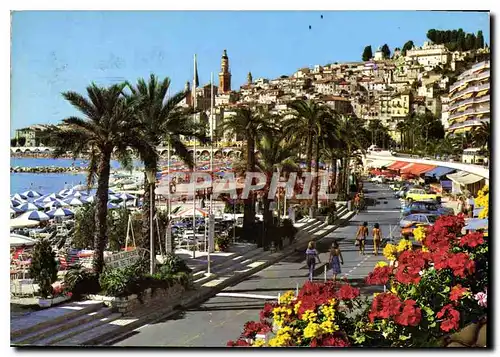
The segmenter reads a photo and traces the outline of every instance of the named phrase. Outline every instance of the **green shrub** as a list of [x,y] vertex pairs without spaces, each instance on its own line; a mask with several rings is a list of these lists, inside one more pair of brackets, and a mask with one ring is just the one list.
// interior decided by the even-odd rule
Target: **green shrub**
[[187,273],[191,273],[191,270],[183,259],[173,253],[167,253],[162,264],[158,267],[158,271],[162,271],[165,274],[174,274],[182,272]]
[[64,276],[64,291],[72,293],[72,298],[77,299],[84,295],[89,294],[97,294],[101,289],[99,283],[99,279],[97,274],[84,268],[79,265],[71,267]]
[[217,235],[215,238],[215,243],[218,247],[220,252],[226,252],[229,247],[231,239],[229,236],[225,236]]
[[127,267],[119,268],[105,269],[99,278],[99,283],[103,293],[107,296],[121,297],[140,292],[141,284],[140,284],[145,275],[145,264],[144,260],[140,260],[135,264]]
[[50,243],[47,239],[40,239],[35,245],[29,270],[30,274],[33,278],[35,283],[39,284],[39,292],[42,298],[46,298],[53,294],[52,284],[57,280],[57,263],[55,259],[55,254],[52,249]]

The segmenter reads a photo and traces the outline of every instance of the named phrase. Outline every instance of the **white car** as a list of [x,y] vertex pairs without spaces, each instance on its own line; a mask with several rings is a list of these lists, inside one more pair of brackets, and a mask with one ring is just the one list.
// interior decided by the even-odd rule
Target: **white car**
[[370,182],[379,183],[383,183],[385,182],[385,178],[382,176],[375,176],[370,179]]

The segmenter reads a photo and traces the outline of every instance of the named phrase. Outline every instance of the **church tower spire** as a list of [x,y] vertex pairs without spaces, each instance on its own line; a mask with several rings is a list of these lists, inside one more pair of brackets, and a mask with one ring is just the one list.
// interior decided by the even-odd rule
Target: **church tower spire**
[[230,92],[231,90],[231,74],[229,70],[229,59],[227,55],[227,51],[225,49],[224,51],[221,60],[221,71],[219,74],[219,86],[218,90],[219,94],[224,93]]
[[253,80],[253,78],[251,72],[249,72],[247,76],[247,84],[250,85],[252,84]]

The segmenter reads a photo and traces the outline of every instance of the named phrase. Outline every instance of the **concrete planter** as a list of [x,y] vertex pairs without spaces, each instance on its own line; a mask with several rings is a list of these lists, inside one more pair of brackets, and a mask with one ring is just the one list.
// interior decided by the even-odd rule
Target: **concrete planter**
[[160,304],[164,305],[177,304],[180,300],[186,288],[180,284],[176,284],[167,289],[155,289],[154,291],[150,288],[144,290],[142,294],[138,295],[134,294],[124,297],[112,297],[101,295],[86,295],[88,300],[102,301],[106,306],[111,307],[113,312],[118,312],[126,315],[131,313],[136,310],[146,307]]
[[54,298],[49,299],[39,298],[38,301],[38,305],[43,308],[48,308],[52,306],[56,305],[69,300],[71,299],[71,297],[66,295],[61,295]]
[[477,321],[466,326],[459,331],[451,335],[447,336],[443,339],[443,345],[446,347],[486,347],[487,316],[484,316]]

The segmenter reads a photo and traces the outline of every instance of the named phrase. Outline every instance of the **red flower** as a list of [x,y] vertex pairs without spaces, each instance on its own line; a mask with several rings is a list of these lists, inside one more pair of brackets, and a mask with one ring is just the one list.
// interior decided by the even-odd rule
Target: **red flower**
[[406,300],[404,303],[403,308],[400,314],[399,314],[394,317],[394,321],[399,324],[405,326],[416,326],[420,323],[422,315],[421,314],[421,309],[415,306],[417,301],[411,300]]
[[473,248],[484,243],[483,233],[477,232],[473,232],[475,233],[470,233],[460,238],[460,240],[459,245],[463,247],[463,246],[467,246],[471,248]]
[[350,345],[348,341],[346,341],[342,338],[331,336],[322,339],[319,345],[323,347],[349,347]]
[[376,267],[373,272],[369,273],[365,280],[367,284],[374,285],[384,285],[389,281],[391,273],[392,273],[392,267],[386,266],[382,267]]
[[401,301],[398,296],[392,293],[381,293],[374,298],[369,316],[370,320],[373,322],[375,318],[379,317],[385,319],[393,316],[399,314],[402,305]]
[[231,341],[231,340],[227,342],[227,347],[247,347],[251,345],[249,343],[242,339],[239,339],[235,341]]
[[260,333],[266,333],[272,330],[270,324],[266,323],[250,321],[244,324],[244,330],[241,336],[248,338],[255,338],[256,335]]
[[360,292],[361,291],[357,288],[353,288],[351,285],[347,284],[342,284],[336,295],[341,300],[349,300],[354,299],[359,296]]
[[432,253],[432,259],[434,263],[434,267],[436,270],[440,270],[448,268],[448,262],[450,258],[450,254],[447,250],[441,249]]
[[270,318],[272,315],[272,311],[276,306],[278,304],[274,303],[265,303],[264,307],[260,312],[259,314],[261,322],[267,318]]
[[451,304],[448,304],[439,311],[436,316],[441,319],[441,318],[446,317],[441,323],[440,327],[442,331],[448,332],[455,329],[455,330],[459,328],[460,314],[458,311],[453,308]]
[[430,257],[428,253],[419,250],[415,251],[405,251],[399,256],[398,261],[398,267],[396,271],[395,277],[397,281],[403,284],[408,284],[412,283],[416,284],[421,280],[420,271],[424,270],[426,264]]
[[468,288],[464,288],[459,284],[458,284],[451,289],[450,296],[450,300],[453,301],[459,301],[462,296],[462,295],[468,291]]
[[470,260],[468,253],[459,252],[461,253],[452,254],[448,262],[448,266],[453,270],[453,275],[460,277],[464,277],[468,274],[472,274],[475,270],[475,266],[474,261]]

